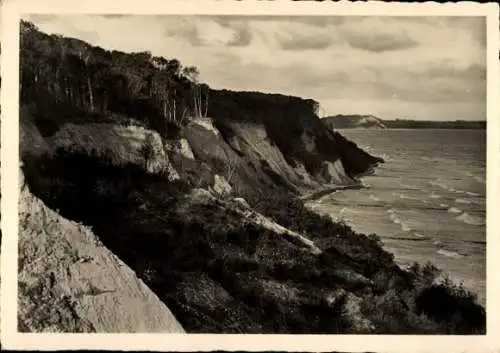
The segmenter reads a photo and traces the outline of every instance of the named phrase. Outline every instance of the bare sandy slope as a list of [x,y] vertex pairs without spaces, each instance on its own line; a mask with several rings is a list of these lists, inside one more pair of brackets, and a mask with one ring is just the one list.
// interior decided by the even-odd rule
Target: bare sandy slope
[[19,257],[19,330],[31,332],[157,332],[184,333],[183,329],[171,312],[143,282],[137,278],[134,272],[101,244],[98,238],[88,228],[65,219],[44,205],[42,201],[32,195],[27,187],[23,187],[20,194]]

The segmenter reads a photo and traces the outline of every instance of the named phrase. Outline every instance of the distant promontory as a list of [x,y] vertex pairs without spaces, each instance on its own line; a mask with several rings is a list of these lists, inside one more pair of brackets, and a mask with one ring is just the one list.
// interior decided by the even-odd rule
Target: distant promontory
[[388,120],[382,119],[373,115],[360,115],[355,114],[351,115],[341,115],[327,116],[321,120],[330,128],[339,129],[352,129],[356,128],[379,129],[486,129],[486,121],[455,120],[453,121],[440,121],[418,120],[402,119]]

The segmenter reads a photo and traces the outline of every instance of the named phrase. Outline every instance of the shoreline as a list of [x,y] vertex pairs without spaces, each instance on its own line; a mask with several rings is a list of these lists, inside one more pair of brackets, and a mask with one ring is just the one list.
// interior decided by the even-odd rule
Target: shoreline
[[[318,200],[322,197],[334,192],[345,190],[354,190],[367,188],[367,186],[363,184],[361,178],[367,176],[375,174],[375,168],[379,166],[379,163],[373,163],[375,164],[370,165],[366,171],[358,174],[352,177],[353,183],[345,185],[331,184],[327,184],[320,188],[314,191],[300,195],[299,194],[299,199],[305,202],[309,202]],[[380,162],[381,163],[385,162]]]
[[362,189],[367,187],[360,182],[355,184],[343,185],[329,185],[324,187],[320,189],[304,195],[300,196],[299,195],[299,199],[305,202],[309,202],[316,201],[322,197],[335,192],[345,190]]
[[[374,174],[378,165],[373,165],[364,173],[362,173],[354,177],[355,183],[347,185],[327,185],[317,190],[301,196],[300,199],[309,210],[320,215],[327,215],[332,221],[336,222],[340,221],[336,217],[329,213],[321,212],[316,209],[316,206],[322,197],[336,192],[345,190],[368,189],[369,187],[363,184],[360,178]],[[456,283],[462,283],[469,282],[465,287],[477,296],[477,303],[486,309],[486,293],[473,287],[475,286],[468,280],[466,280],[449,269],[443,267],[438,265],[439,261],[435,261],[435,259],[430,258],[426,261],[430,262],[439,268],[442,272],[436,279],[436,281],[440,281],[446,278],[451,278]],[[389,246],[383,242],[383,237],[381,237],[383,249],[395,256],[395,263],[402,271],[407,271],[411,265],[409,262],[399,259],[398,252],[394,247]],[[351,222],[345,222],[357,233],[361,233],[356,229],[355,220]],[[425,261],[417,261],[421,266],[425,265]],[[377,232],[376,235],[380,236]]]

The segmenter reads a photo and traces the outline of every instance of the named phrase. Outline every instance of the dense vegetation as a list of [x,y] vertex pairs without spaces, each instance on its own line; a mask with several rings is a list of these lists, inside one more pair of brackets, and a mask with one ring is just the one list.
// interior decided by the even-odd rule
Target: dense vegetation
[[[274,175],[275,187],[247,188],[243,195],[251,207],[276,222],[313,240],[322,251],[319,255],[312,253],[265,227],[242,218],[230,197],[214,199],[207,203],[194,202],[190,195],[200,187],[207,188],[213,181],[214,163],[199,159],[189,161],[180,155],[170,157],[184,178],[170,183],[164,175],[146,173],[143,166],[136,164],[116,164],[111,156],[101,151],[87,152],[58,149],[49,154],[23,155],[26,181],[33,193],[64,216],[90,226],[110,250],[128,264],[169,307],[188,332],[347,333],[371,332],[382,333],[479,333],[485,330],[485,310],[476,304],[473,295],[450,283],[434,284],[437,270],[429,265],[404,271],[394,264],[392,255],[384,251],[377,236],[358,234],[345,224],[336,223],[309,210]],[[198,81],[196,68],[183,68],[179,60],[154,57],[148,52],[130,54],[93,47],[79,40],[44,34],[29,22],[21,22],[21,105],[30,109],[37,127],[47,138],[66,123],[111,122],[122,124],[131,121],[157,131],[165,140],[176,138],[187,130],[186,123],[193,117],[211,116],[226,142],[233,138],[235,123],[260,124],[291,165],[301,161],[310,172],[316,170],[322,161],[341,159],[348,174],[355,176],[381,160],[366,153],[338,133],[326,130],[316,114],[316,101],[274,94],[213,90]],[[303,134],[314,137],[314,149],[307,149],[301,141]],[[363,317],[374,325],[355,322]],[[359,299],[357,306],[349,305]]]
[[205,114],[208,87],[197,82],[197,70],[193,67],[183,67],[178,60],[152,56],[150,52],[142,52],[129,54],[117,51],[108,51],[73,38],[64,38],[58,35],[48,35],[39,31],[31,22],[21,21],[20,75],[21,93],[21,103],[30,105],[38,121],[38,125],[44,134],[51,134],[63,123],[69,122],[95,120],[118,119],[120,115],[131,117],[164,134],[174,126],[180,126],[186,117]]
[[[137,165],[114,166],[106,156],[92,156],[59,150],[54,155],[27,162],[23,172],[32,191],[50,207],[59,210],[63,216],[91,226],[107,247],[129,265],[168,306],[188,332],[239,333],[429,333],[482,333],[485,328],[485,310],[475,303],[474,295],[448,282],[434,284],[438,271],[432,266],[415,266],[407,273],[394,264],[392,255],[383,250],[377,236],[358,234],[345,224],[336,223],[309,210],[299,201],[284,193],[263,194],[249,200],[254,208],[293,230],[299,231],[314,241],[323,252],[318,257],[264,227],[245,221],[223,200],[199,204],[184,195],[192,187],[181,180],[172,184],[160,176],[147,174]],[[359,300],[359,304],[353,308],[348,301]],[[374,325],[361,322],[365,318]]]
[[[335,161],[340,156],[349,174],[354,175],[382,160],[368,155],[351,143],[347,145],[342,137],[325,129],[317,115],[318,103],[311,99],[256,92],[237,92],[226,90],[214,90],[198,82],[197,68],[183,66],[178,60],[152,56],[149,52],[127,54],[119,51],[109,51],[88,44],[80,40],[42,33],[31,23],[23,21],[21,25],[21,103],[30,107],[38,127],[44,135],[51,135],[64,123],[77,123],[114,121],[123,124],[131,119],[159,132],[165,138],[175,138],[179,133],[179,129],[192,117],[212,116],[216,125],[227,139],[231,138],[231,122],[257,123],[265,126],[269,138],[275,143],[292,166],[298,161],[304,164],[309,172],[316,172],[324,160]],[[303,134],[315,137],[315,151],[308,151],[301,140]]]

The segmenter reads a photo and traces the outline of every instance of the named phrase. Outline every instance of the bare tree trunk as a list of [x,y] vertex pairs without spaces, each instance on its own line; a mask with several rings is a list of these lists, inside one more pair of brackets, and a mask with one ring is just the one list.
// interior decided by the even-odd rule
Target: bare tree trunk
[[176,102],[175,97],[174,95],[173,104],[173,114],[172,119],[173,117],[172,121],[174,122],[178,122],[176,120]]
[[208,115],[208,108],[209,96],[209,92],[207,88],[206,93],[205,104],[205,108],[204,117],[206,118]]
[[92,88],[90,76],[87,76],[87,82],[89,94],[89,100],[91,112],[95,111],[94,110],[94,100]]

